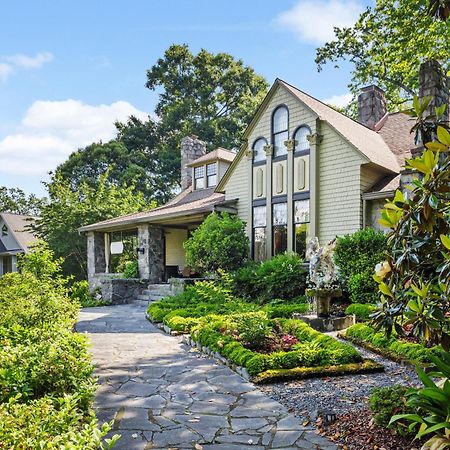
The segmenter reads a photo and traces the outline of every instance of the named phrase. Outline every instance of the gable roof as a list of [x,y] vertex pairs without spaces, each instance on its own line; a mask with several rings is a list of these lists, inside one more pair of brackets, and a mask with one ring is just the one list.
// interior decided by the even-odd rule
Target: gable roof
[[[368,128],[363,125],[339,112],[317,99],[284,81],[277,78],[264,99],[244,133],[244,137],[248,137],[271,98],[274,94],[278,87],[285,89],[296,98],[309,110],[313,113],[316,118],[326,122],[370,162],[374,163],[390,172],[398,173],[401,169],[397,159],[387,143],[379,133]],[[242,157],[246,147],[243,145],[238,154],[217,187],[217,191],[223,190],[225,184],[232,171]]]
[[112,228],[140,223],[146,223],[159,222],[165,219],[172,219],[177,217],[194,215],[204,213],[208,213],[214,211],[216,206],[226,202],[224,194],[216,193],[213,188],[197,190],[192,190],[192,186],[182,192],[171,201],[164,205],[148,211],[138,212],[99,222],[81,227],[78,231],[83,232],[97,230],[103,230]]
[[226,149],[220,147],[194,160],[192,163],[188,164],[189,167],[215,160],[220,160],[225,161],[230,163],[235,159],[236,153]]
[[29,227],[31,223],[36,221],[38,218],[33,216],[14,214],[13,213],[1,212],[0,216],[8,227],[13,235],[13,236],[24,252],[28,252],[30,245],[36,242],[37,238],[31,231]]

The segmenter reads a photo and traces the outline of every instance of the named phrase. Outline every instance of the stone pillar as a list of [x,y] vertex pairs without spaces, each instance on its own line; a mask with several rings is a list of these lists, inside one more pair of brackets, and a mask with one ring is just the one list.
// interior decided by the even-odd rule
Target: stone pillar
[[294,251],[294,235],[293,212],[293,207],[294,209],[293,200],[294,174],[294,152],[295,142],[292,138],[284,142],[287,149],[287,251]]
[[450,96],[449,91],[449,81],[445,74],[445,73],[440,64],[434,60],[421,63],[419,74],[419,98],[430,97],[431,101],[424,115],[435,115],[435,108],[437,108],[444,104],[448,105],[444,114],[444,120],[449,121],[449,100]]
[[[319,145],[322,139],[322,135],[318,134],[317,131],[307,137],[310,144],[310,234],[311,238],[318,237],[319,229],[318,219],[319,189],[319,185],[318,181],[319,177]],[[316,131],[318,128],[318,124],[316,124]]]
[[88,279],[92,278],[95,274],[100,273],[105,273],[106,269],[105,246],[104,233],[93,232],[91,231],[87,233],[87,257]]
[[375,125],[384,117],[387,112],[385,95],[384,91],[375,85],[364,87],[358,97],[358,110],[359,122],[369,128],[374,129]]
[[273,145],[265,145],[264,148],[266,155],[266,251],[267,259],[270,259],[272,256],[272,230],[273,226],[272,215],[272,167]]
[[138,253],[138,260],[139,274],[140,278],[149,280],[150,283],[162,283],[164,276],[164,249],[163,240],[164,236],[162,228],[153,227],[147,224],[143,224],[138,226],[138,243],[140,251]]
[[206,154],[206,143],[198,139],[198,137],[194,135],[190,135],[192,136],[187,136],[181,140],[181,187],[183,190],[187,188],[192,185],[192,168],[186,165],[190,164],[200,157]]

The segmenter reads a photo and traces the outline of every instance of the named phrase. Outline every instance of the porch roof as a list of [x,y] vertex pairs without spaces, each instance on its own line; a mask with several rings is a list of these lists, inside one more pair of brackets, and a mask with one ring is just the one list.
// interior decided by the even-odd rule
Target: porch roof
[[99,222],[81,227],[78,231],[83,232],[101,230],[107,231],[122,228],[130,228],[134,225],[145,223],[171,224],[175,222],[179,222],[191,223],[197,221],[201,221],[205,214],[212,212],[222,205],[222,207],[231,206],[229,201],[225,201],[225,195],[221,193],[215,193],[214,188],[192,191],[192,187],[190,187],[182,192],[171,201],[165,205],[148,211],[138,212]]

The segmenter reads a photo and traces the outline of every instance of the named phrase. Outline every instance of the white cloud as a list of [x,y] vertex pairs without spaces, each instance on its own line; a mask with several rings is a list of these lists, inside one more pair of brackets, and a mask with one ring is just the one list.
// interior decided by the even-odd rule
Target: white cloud
[[276,17],[274,22],[277,27],[282,29],[286,29],[295,33],[300,40],[314,44],[322,44],[334,38],[334,27],[339,27],[352,26],[360,14],[363,10],[363,5],[357,0],[302,0],[290,9],[282,12]]
[[105,142],[113,138],[116,132],[114,124],[115,120],[126,121],[131,114],[141,119],[146,119],[148,114],[139,110],[126,101],[118,101],[108,105],[89,105],[77,100],[70,99],[63,101],[35,101],[27,111],[17,132],[9,135],[0,141],[0,172],[18,175],[44,175],[66,159],[70,153],[80,148],[100,140]]
[[323,100],[324,103],[338,107],[344,107],[348,105],[352,99],[352,94],[348,93],[344,93],[346,94],[338,95],[334,95],[328,98]]
[[6,79],[18,69],[22,69],[26,70],[35,69],[39,68],[46,63],[51,62],[54,58],[53,54],[49,52],[42,52],[35,55],[36,56],[31,56],[23,54],[7,55],[0,56],[0,81],[6,81]]

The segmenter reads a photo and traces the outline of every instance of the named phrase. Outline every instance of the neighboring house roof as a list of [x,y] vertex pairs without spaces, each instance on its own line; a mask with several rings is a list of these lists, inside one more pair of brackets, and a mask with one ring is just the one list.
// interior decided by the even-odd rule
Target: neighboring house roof
[[220,147],[198,158],[187,166],[194,166],[215,160],[220,160],[232,163],[236,155],[237,154],[226,149]]
[[29,228],[30,224],[37,220],[39,218],[30,216],[3,212],[0,216],[11,231],[15,239],[21,248],[24,252],[28,252],[30,245],[36,242],[37,238],[31,231]]
[[0,239],[0,254],[6,252],[7,252],[7,250],[5,246],[4,245]]
[[165,219],[172,219],[181,216],[187,216],[211,212],[219,205],[225,203],[225,198],[224,194],[214,192],[214,188],[198,190],[193,190],[189,187],[167,204],[151,210],[137,213],[130,214],[89,225],[80,228],[79,231],[83,232],[102,229],[106,229],[140,223],[145,223],[160,222]]
[[363,198],[367,200],[379,198],[387,198],[393,196],[395,191],[399,188],[400,184],[400,174],[394,175],[391,174],[386,176],[379,181],[367,191],[362,194]]

